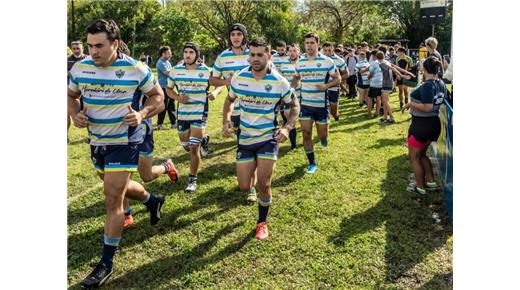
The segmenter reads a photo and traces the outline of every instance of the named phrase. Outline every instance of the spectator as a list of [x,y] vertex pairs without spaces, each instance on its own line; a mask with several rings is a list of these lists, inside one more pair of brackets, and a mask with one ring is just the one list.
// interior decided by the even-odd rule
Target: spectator
[[423,63],[421,70],[424,77],[424,82],[415,90],[411,93],[411,102],[404,105],[402,111],[409,109],[412,116],[412,122],[409,128],[407,141],[410,161],[413,169],[416,181],[413,185],[407,188],[408,191],[420,194],[426,194],[426,189],[431,190],[438,189],[438,185],[435,183],[431,162],[426,153],[431,142],[437,141],[441,131],[441,125],[439,117],[439,109],[446,95],[446,87],[443,81],[438,78],[438,72],[442,64],[436,57],[430,56]]
[[[441,55],[437,50],[437,47],[438,43],[437,39],[433,37],[430,37],[425,40],[426,46],[429,56],[433,56],[437,58],[441,64],[442,64],[443,59]],[[437,74],[439,78],[443,78],[442,77],[444,73],[444,69],[443,66],[441,65]]]
[[[172,55],[171,50],[169,46],[162,46],[159,51],[160,58],[157,62],[156,67],[159,83],[163,90],[165,97],[166,95],[167,79],[172,67],[171,63],[169,61]],[[170,127],[175,128],[176,121],[175,112],[175,102],[173,99],[166,97],[164,100],[165,108],[162,112],[158,114],[157,130],[161,130],[163,127],[163,123],[167,112],[170,120]],[[143,53],[140,58],[140,59],[144,58],[146,61],[146,57]]]

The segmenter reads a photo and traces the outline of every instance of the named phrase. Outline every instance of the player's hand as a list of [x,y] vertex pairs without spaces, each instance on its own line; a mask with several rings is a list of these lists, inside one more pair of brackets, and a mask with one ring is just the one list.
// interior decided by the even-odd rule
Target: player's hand
[[274,137],[277,143],[281,143],[285,142],[288,138],[289,134],[289,130],[285,128],[280,128],[282,129],[277,130]]
[[180,94],[179,95],[179,100],[177,100],[181,103],[185,103],[188,102],[189,98],[188,95],[184,94],[186,93],[182,93]]
[[223,125],[223,130],[222,130],[224,137],[229,137],[233,135],[233,127],[231,121],[227,120]]
[[231,77],[230,77],[226,79],[225,80],[225,86],[229,87],[231,84]]
[[207,96],[210,101],[211,101],[215,100],[215,96],[213,92],[208,92]]
[[403,77],[402,78],[406,80],[410,80],[411,78],[411,76],[407,75],[403,75]]
[[135,111],[129,104],[127,107],[129,112],[128,113],[128,114],[124,116],[123,120],[126,125],[132,126],[136,126],[140,124],[143,118],[141,113],[137,111]]
[[77,113],[76,114],[73,119],[74,125],[79,128],[86,128],[89,124],[88,118],[86,115],[86,108],[83,109],[83,110]]
[[326,84],[316,84],[316,88],[319,90],[323,90],[323,91],[327,89],[327,88]]
[[396,78],[397,80],[401,80],[402,79],[401,75],[397,75]]
[[405,103],[401,111],[403,114],[404,112],[404,111],[410,108],[410,103],[406,103],[406,105]]

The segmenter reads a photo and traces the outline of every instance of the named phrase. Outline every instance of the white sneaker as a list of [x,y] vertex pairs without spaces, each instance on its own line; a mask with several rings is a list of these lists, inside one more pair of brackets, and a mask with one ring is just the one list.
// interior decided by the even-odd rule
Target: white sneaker
[[187,188],[186,186],[185,192],[189,193],[193,193],[197,189],[197,185],[196,181],[192,181],[194,182],[189,182]]
[[251,188],[247,197],[247,201],[254,202],[258,201],[257,200],[257,193],[255,188]]

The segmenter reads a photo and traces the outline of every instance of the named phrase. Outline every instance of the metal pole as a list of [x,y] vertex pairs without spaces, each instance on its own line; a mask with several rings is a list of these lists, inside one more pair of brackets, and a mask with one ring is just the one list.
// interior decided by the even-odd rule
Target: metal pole
[[435,24],[432,24],[432,37],[435,37]]

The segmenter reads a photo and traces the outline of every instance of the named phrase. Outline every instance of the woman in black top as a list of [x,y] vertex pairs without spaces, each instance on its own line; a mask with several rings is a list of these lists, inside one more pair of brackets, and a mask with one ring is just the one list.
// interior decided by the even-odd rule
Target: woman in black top
[[439,109],[446,95],[446,87],[443,81],[439,79],[437,74],[442,64],[436,57],[430,56],[424,62],[421,69],[425,81],[415,90],[411,93],[411,101],[403,106],[402,112],[409,108],[412,116],[412,121],[408,133],[408,147],[410,160],[415,176],[416,182],[415,186],[408,188],[409,191],[421,194],[425,194],[427,189],[435,189],[439,187],[435,182],[431,162],[426,153],[431,142],[436,141],[440,134],[441,126],[439,116]]

